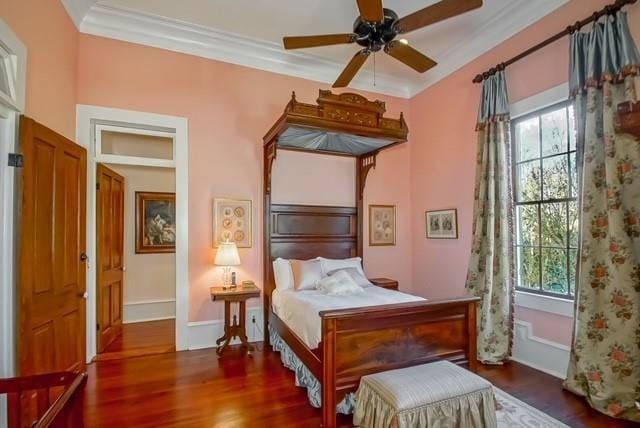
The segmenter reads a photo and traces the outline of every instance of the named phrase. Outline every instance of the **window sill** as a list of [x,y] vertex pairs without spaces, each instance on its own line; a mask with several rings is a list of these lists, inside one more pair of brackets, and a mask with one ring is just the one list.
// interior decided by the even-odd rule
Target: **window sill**
[[574,318],[574,302],[569,300],[548,296],[534,294],[521,291],[515,291],[515,305],[526,308],[551,313],[570,318]]

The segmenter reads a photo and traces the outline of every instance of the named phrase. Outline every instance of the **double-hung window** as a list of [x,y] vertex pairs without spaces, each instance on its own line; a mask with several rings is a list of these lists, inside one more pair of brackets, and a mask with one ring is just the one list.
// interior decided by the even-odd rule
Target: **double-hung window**
[[514,119],[512,123],[513,159],[513,171],[515,196],[517,277],[516,288],[521,291],[564,298],[572,300],[575,292],[575,270],[578,240],[578,221],[577,194],[575,118],[572,104],[568,101]]

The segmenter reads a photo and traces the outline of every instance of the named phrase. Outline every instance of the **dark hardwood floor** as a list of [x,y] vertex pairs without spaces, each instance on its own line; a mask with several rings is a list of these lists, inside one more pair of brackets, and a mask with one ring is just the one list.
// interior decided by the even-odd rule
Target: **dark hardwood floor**
[[[264,349],[261,342],[252,356],[247,356],[237,347],[230,347],[220,360],[213,349],[180,352],[110,361],[95,362],[88,366],[89,377],[85,398],[86,424],[90,427],[301,427],[319,426],[321,413],[308,404],[305,390],[295,386],[293,373],[283,367],[278,354]],[[506,366],[481,366],[479,373],[505,391],[573,427],[630,427],[635,425],[609,418],[589,408],[583,400],[562,390],[560,380],[517,363],[511,363]],[[350,427],[350,417],[339,417],[340,426]]]
[[124,324],[122,335],[117,338],[101,353],[96,356],[96,361],[114,360],[118,359],[153,355],[167,353],[173,353],[175,350],[175,323],[174,319],[164,320]]

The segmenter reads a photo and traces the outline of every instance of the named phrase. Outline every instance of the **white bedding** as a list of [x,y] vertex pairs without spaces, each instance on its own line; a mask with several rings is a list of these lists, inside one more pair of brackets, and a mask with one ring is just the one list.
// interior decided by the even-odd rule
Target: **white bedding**
[[426,299],[376,286],[364,287],[364,293],[348,296],[331,296],[323,294],[316,290],[303,290],[299,291],[289,290],[274,290],[272,297],[272,304],[274,312],[308,347],[315,350],[321,341],[321,319],[318,312],[325,310],[361,307],[421,301]]

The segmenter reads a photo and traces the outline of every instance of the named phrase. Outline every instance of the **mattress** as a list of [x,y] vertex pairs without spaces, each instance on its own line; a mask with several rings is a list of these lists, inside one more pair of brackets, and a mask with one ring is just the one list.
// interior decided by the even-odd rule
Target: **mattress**
[[300,291],[288,290],[274,290],[272,297],[272,307],[275,314],[311,349],[316,349],[321,341],[321,319],[319,315],[320,311],[392,304],[422,301],[427,299],[376,286],[364,287],[365,293],[348,296],[328,296],[316,290],[304,290]]

